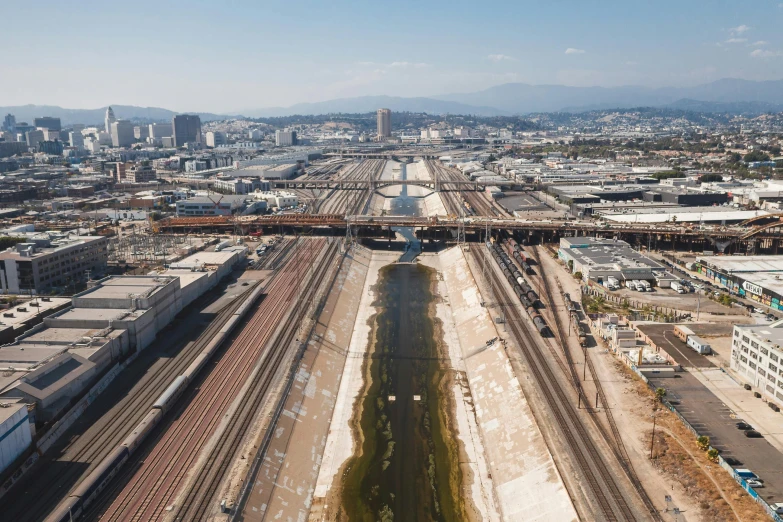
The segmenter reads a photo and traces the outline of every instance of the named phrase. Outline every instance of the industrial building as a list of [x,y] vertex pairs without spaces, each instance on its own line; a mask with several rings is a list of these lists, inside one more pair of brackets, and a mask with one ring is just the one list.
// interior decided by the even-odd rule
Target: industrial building
[[697,258],[698,270],[702,275],[727,288],[730,292],[755,301],[777,310],[783,310],[783,256],[705,256]]
[[656,281],[656,275],[665,273],[665,267],[659,263],[644,256],[630,247],[628,243],[618,240],[586,237],[561,238],[558,253],[559,258],[563,260],[573,273],[581,272],[583,280],[595,282],[601,284],[611,276],[619,281],[626,280],[635,280]]
[[36,406],[36,418],[40,421],[52,420],[71,404],[72,400],[124,358],[146,349],[162,329],[172,322],[178,313],[202,294],[212,288],[240,262],[246,258],[247,248],[239,245],[219,252],[200,252],[174,264],[164,273],[145,276],[128,276],[108,277],[95,283],[91,288],[74,296],[70,307],[45,318],[43,322],[9,344],[0,347],[0,365],[7,370],[0,377],[0,402],[15,398]]
[[280,191],[271,191],[269,192],[255,192],[251,194],[254,200],[266,201],[269,207],[286,208],[298,206],[298,197],[295,193]]
[[767,325],[735,325],[733,332],[732,350],[730,366],[744,383],[749,384],[762,394],[766,399],[783,406],[783,347],[783,320]]
[[247,194],[256,191],[268,192],[271,188],[271,183],[267,180],[256,178],[251,178],[225,179],[217,178],[214,183],[212,188],[216,191],[225,194]]
[[20,243],[0,253],[0,289],[6,293],[44,293],[56,288],[62,288],[86,280],[91,276],[102,273],[105,269],[108,257],[108,238],[101,236],[80,236],[72,235],[51,240],[47,234],[33,236],[28,242]]
[[763,210],[738,210],[733,208],[721,206],[709,206],[683,207],[674,205],[670,206],[658,206],[662,205],[670,205],[665,203],[647,203],[651,206],[642,206],[626,208],[621,210],[593,207],[591,210],[593,215],[609,221],[625,223],[660,223],[671,222],[727,225],[736,224],[752,218],[770,214]]

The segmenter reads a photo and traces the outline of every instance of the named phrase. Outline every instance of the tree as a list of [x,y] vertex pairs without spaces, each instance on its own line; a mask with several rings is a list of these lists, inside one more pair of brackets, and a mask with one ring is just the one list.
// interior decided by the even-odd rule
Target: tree
[[666,396],[666,391],[664,388],[660,387],[655,390],[655,395],[658,401],[662,402],[664,397]]
[[582,280],[583,276],[582,272],[578,271],[574,273],[573,276],[576,280]]
[[701,436],[696,439],[697,446],[702,450],[706,451],[710,446],[710,438],[707,436]]
[[723,176],[719,174],[703,174],[699,179],[700,183],[715,182],[719,182],[723,181]]
[[671,222],[672,224],[676,224],[677,220],[677,216],[676,215],[672,215],[671,218]]
[[748,153],[743,157],[743,161],[747,162],[766,161],[770,161],[770,156],[762,151],[753,151]]
[[714,448],[710,448],[706,453],[707,458],[711,461],[716,463],[719,455],[719,451]]
[[567,264],[568,264],[569,271],[573,271],[574,264],[573,260],[569,260]]
[[685,176],[684,174],[675,170],[665,171],[654,173],[650,176],[652,177],[660,181],[660,180],[674,178],[684,178]]

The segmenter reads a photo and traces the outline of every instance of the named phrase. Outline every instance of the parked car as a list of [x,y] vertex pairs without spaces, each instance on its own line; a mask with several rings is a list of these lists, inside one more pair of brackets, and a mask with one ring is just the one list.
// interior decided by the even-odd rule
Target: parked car
[[752,428],[753,427],[744,422],[737,422],[736,425],[737,428],[741,430],[751,430]]
[[749,486],[755,489],[762,488],[764,487],[763,482],[757,479],[750,479],[745,482],[749,485]]
[[744,431],[744,435],[749,438],[762,438],[762,436],[758,431],[751,429]]
[[731,466],[738,466],[742,465],[742,462],[737,459],[733,457],[723,457],[724,461]]

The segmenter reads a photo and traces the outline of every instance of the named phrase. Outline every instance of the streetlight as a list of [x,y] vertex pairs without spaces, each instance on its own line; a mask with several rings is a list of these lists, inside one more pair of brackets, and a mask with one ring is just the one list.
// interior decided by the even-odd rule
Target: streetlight
[[653,457],[654,438],[655,434],[656,423],[657,417],[655,414],[656,409],[654,409],[652,414],[653,420],[653,426],[651,442],[650,449],[650,459],[654,458]]

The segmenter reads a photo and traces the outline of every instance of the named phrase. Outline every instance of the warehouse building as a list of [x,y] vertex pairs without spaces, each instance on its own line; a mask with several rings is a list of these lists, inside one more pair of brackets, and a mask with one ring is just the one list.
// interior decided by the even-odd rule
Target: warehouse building
[[652,283],[657,280],[656,275],[665,273],[665,267],[659,263],[644,256],[635,250],[626,242],[614,239],[607,239],[586,237],[561,238],[558,253],[559,258],[563,260],[573,273],[580,272],[584,281],[592,281],[602,285],[610,276],[615,278],[619,281],[628,280],[644,280]]
[[707,256],[697,258],[698,271],[703,275],[726,288],[730,292],[777,310],[783,310],[783,256]]
[[73,297],[71,307],[48,317],[40,324],[20,337],[12,344],[0,346],[0,364],[5,370],[0,378],[0,402],[9,398],[18,398],[28,404],[36,404],[36,420],[41,421],[53,420],[70,405],[71,401],[126,356],[144,350],[184,307],[213,287],[239,263],[246,258],[247,248],[239,245],[219,252],[200,252],[181,261],[162,274],[108,277],[95,283],[93,287]]
[[783,321],[779,321],[772,324],[755,326],[738,325],[734,326],[730,367],[743,382],[750,385],[762,394],[767,400],[774,402],[783,408],[783,347]]
[[32,432],[29,420],[27,404],[18,399],[0,400],[0,474],[27,450],[32,442]]

